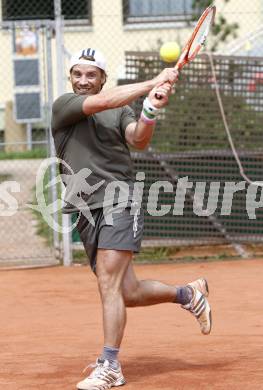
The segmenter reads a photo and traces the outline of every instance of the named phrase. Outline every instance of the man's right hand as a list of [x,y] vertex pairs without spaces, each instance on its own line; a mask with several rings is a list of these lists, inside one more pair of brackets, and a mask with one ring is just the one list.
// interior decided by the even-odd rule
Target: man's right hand
[[172,85],[177,81],[179,73],[177,69],[173,67],[174,68],[166,68],[157,76],[153,79],[155,83],[155,87],[157,87],[167,82],[171,84]]

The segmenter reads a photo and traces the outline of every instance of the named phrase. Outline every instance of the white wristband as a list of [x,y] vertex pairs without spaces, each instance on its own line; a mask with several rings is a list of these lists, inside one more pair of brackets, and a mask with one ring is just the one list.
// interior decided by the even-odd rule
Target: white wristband
[[143,105],[143,113],[150,119],[155,119],[155,118],[158,114],[160,110],[152,105],[148,97],[147,96],[144,100]]
[[150,118],[146,116],[142,110],[140,117],[141,120],[145,123],[149,125],[152,125],[156,123],[156,118],[152,119],[148,119]]

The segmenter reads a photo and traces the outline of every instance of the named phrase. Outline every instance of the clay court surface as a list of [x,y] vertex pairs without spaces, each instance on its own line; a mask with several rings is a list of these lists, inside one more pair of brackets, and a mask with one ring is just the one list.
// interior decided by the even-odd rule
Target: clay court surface
[[[128,309],[128,323],[121,353],[121,359],[127,384],[123,389],[202,390],[206,389],[243,390],[251,389],[256,390],[263,389],[263,261],[259,260],[238,261],[191,264],[153,265],[136,266],[137,273],[140,278],[157,278],[167,283],[180,284],[204,275],[208,278],[210,289],[210,300],[213,310],[213,330],[210,336],[200,335],[198,327],[191,315],[174,304],[165,304],[151,307]],[[66,268],[59,267],[45,269],[0,271],[1,294],[0,307],[1,316],[0,321],[0,388],[7,390],[71,390],[82,377],[82,371],[85,366],[95,360],[102,344],[101,313],[95,278],[87,267]]]

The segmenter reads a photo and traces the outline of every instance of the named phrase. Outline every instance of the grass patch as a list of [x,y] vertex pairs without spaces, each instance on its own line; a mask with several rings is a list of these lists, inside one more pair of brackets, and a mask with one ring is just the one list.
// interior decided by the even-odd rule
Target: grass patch
[[[141,252],[139,254],[135,255],[135,260],[134,258],[135,263],[161,263],[168,260],[171,254],[174,253],[174,247],[173,249],[168,247],[152,247],[150,248],[142,248]],[[86,253],[84,249],[76,249],[74,250],[73,251],[73,261],[74,263],[83,264],[87,264],[88,261]]]
[[12,179],[12,175],[8,174],[1,174],[0,177],[0,183],[11,180]]
[[206,246],[203,250],[201,245],[199,248],[200,252],[198,253],[195,246],[191,248],[187,247],[186,248],[176,246],[178,247],[160,247],[142,248],[141,252],[135,256],[135,263],[147,264],[168,263],[170,264],[175,263],[195,263],[208,262],[219,261],[240,260],[240,256],[234,254],[229,251],[226,251],[222,248],[218,248],[218,251],[214,251],[216,247],[211,246],[211,250],[209,251]]
[[34,210],[32,210],[33,213],[37,222],[36,230],[38,235],[44,238],[48,246],[52,246],[53,244],[53,238],[50,227],[47,224],[40,213],[38,211]]
[[35,159],[46,158],[47,156],[47,150],[42,148],[37,149],[37,148],[32,150],[20,152],[0,152],[0,160],[15,159]]
[[[135,255],[134,262],[136,264],[160,264],[164,263],[168,264],[191,263],[212,262],[221,261],[240,260],[239,256],[222,251],[217,254],[212,252],[210,253],[199,254],[195,254],[194,246],[192,251],[193,255],[188,254],[184,253],[183,249],[179,247],[143,247],[140,253]],[[73,252],[73,263],[84,265],[88,264],[88,259],[85,251],[81,249],[74,249]],[[187,249],[189,252],[189,247]]]
[[[53,233],[52,229],[47,223],[40,212],[32,209],[32,213],[33,213],[37,222],[37,234],[44,238],[45,239],[48,246],[53,246]],[[50,171],[47,171],[44,177],[43,189],[45,201],[48,206],[52,201],[51,194],[51,189],[48,188],[47,185],[50,181]],[[61,187],[58,183],[57,186],[57,199],[58,203],[61,196]],[[36,187],[32,188],[33,194],[33,204],[37,204],[36,191]],[[58,211],[58,223],[61,227],[62,219],[62,215],[61,211]],[[59,234],[59,238],[61,241],[62,237],[62,235],[60,232]],[[58,176],[58,171],[57,174]]]
[[135,255],[135,262],[142,263],[150,262],[151,263],[156,263],[166,261],[177,251],[177,248],[169,247],[148,247],[150,248],[144,247],[146,248],[142,248],[141,252]]
[[81,250],[73,250],[73,254],[72,255],[73,259],[73,263],[84,265],[88,264],[89,262],[87,255],[84,249],[83,250],[79,249]]

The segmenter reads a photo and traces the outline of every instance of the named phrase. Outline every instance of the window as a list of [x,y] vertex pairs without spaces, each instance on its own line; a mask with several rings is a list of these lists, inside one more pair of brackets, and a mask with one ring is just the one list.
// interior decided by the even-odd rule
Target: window
[[124,23],[156,22],[179,21],[191,21],[195,12],[193,9],[193,0],[127,0],[123,0],[123,11]]
[[[54,0],[2,0],[2,17],[3,21],[29,20],[54,19]],[[91,0],[61,0],[62,15],[63,15],[65,20],[83,20],[83,19],[91,21]]]

